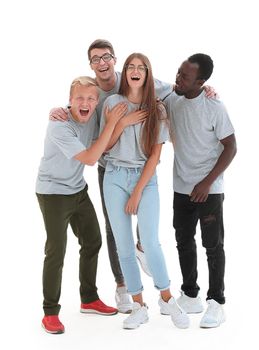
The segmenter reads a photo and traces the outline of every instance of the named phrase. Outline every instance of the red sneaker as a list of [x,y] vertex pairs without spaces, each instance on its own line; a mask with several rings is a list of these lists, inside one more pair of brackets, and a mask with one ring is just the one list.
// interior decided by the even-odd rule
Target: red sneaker
[[42,326],[45,330],[47,332],[53,334],[59,334],[64,333],[65,329],[63,324],[60,321],[58,315],[45,315],[43,319],[42,320]]
[[104,315],[113,315],[118,313],[118,311],[117,309],[106,305],[99,299],[96,300],[96,301],[89,303],[81,303],[81,307],[80,311],[83,313],[92,313]]

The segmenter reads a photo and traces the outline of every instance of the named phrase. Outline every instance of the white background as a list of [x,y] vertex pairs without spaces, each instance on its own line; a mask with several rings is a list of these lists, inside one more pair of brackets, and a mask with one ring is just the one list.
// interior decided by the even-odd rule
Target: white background
[[[10,0],[0,4],[1,63],[0,68],[1,130],[1,235],[0,252],[1,304],[0,313],[1,331],[0,344],[2,349],[26,348],[43,349],[132,349],[138,347],[144,349],[156,348],[167,349],[234,349],[256,339],[256,327],[258,315],[258,268],[258,174],[257,170],[258,148],[255,141],[258,133],[258,50],[258,12],[255,6],[257,1],[211,1],[207,0],[179,1],[169,0],[149,1],[81,0],[65,1]],[[66,327],[66,334],[59,336],[48,335],[41,329],[42,307],[41,277],[45,236],[42,218],[34,192],[35,180],[42,151],[49,110],[54,106],[63,106],[67,103],[70,83],[77,75],[93,75],[88,63],[87,48],[95,38],[105,38],[113,43],[118,58],[117,69],[121,69],[123,62],[130,53],[139,51],[147,55],[151,61],[155,77],[173,83],[178,66],[190,55],[199,52],[211,55],[215,65],[214,73],[208,83],[216,89],[226,105],[236,130],[238,154],[225,175],[226,189],[225,214],[226,248],[227,261],[226,270],[227,322],[218,329],[204,330],[198,328],[201,315],[191,316],[191,329],[179,330],[174,327],[169,318],[160,316],[157,304],[158,294],[149,278],[143,276],[145,299],[149,306],[150,322],[135,331],[124,331],[121,326],[124,315],[109,317],[79,314],[78,271],[78,245],[70,230],[64,270],[61,301],[62,305],[60,316]],[[164,148],[159,170],[161,205],[160,235],[172,282],[172,291],[177,297],[181,281],[172,223],[172,147],[168,144]],[[101,211],[96,167],[87,167],[84,173],[90,188],[90,193],[98,214],[103,235],[103,246],[99,254],[98,283],[100,297],[108,304],[114,304],[115,285],[109,265],[104,232],[104,223]],[[206,297],[207,281],[207,269],[205,253],[201,245],[198,231],[197,238],[199,249],[199,281],[203,301]]]

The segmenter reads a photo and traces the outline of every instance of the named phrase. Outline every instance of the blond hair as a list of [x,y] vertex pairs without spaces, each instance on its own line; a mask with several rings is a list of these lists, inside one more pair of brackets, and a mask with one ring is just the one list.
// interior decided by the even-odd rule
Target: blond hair
[[88,76],[82,76],[75,78],[72,82],[70,88],[70,97],[71,97],[73,90],[76,85],[80,85],[88,87],[95,86],[98,94],[99,96],[99,90],[98,85],[95,79],[92,78]]

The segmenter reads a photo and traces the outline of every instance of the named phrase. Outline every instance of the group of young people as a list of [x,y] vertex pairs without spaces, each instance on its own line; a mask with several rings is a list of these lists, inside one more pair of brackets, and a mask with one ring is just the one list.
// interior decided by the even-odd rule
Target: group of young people
[[[236,154],[236,144],[233,127],[223,103],[218,99],[207,94],[204,85],[213,72],[213,60],[207,55],[199,53],[191,56],[182,63],[177,73],[174,86],[154,79],[149,59],[141,53],[133,53],[126,59],[121,73],[115,71],[116,57],[112,44],[106,40],[98,39],[91,44],[88,50],[90,66],[95,74],[95,79],[83,76],[75,79],[71,84],[69,105],[67,109],[57,108],[52,110],[45,140],[44,155],[41,160],[36,186],[36,192],[43,218],[47,235],[43,273],[43,303],[44,315],[42,324],[47,333],[64,333],[64,326],[59,319],[62,270],[66,247],[68,225],[70,225],[80,244],[80,263],[79,267],[81,312],[112,315],[118,312],[129,314],[123,321],[123,329],[134,329],[148,321],[148,309],[143,296],[143,287],[137,258],[145,259],[148,272],[160,294],[158,302],[161,314],[170,315],[175,327],[189,328],[189,314],[203,312],[197,279],[197,254],[195,241],[196,225],[200,222],[202,242],[207,254],[209,274],[209,288],[207,294],[207,308],[199,325],[205,328],[218,327],[225,319],[223,306],[225,302],[224,287],[225,256],[224,249],[223,202],[224,197],[223,173]],[[159,196],[156,171],[163,145],[167,141],[173,141],[172,155],[174,161],[173,187],[174,191],[173,210],[173,221],[182,276],[181,296],[176,300],[170,292],[170,280],[158,235],[159,219]],[[97,293],[96,276],[98,253],[101,246],[101,237],[97,216],[87,192],[87,183],[83,176],[85,164],[94,165],[97,161],[100,191],[105,220],[109,257],[116,284],[115,297],[117,308],[109,307],[101,301]],[[132,230],[132,214],[137,216],[138,242],[136,246]]]

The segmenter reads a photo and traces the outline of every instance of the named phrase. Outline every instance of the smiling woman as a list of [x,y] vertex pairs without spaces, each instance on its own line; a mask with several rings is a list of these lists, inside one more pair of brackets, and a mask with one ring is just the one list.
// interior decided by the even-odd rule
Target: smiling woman
[[169,131],[167,127],[165,109],[161,103],[157,102],[155,94],[155,86],[150,61],[146,56],[140,53],[133,53],[125,61],[122,72],[119,93],[107,98],[104,104],[101,122],[101,131],[105,126],[105,110],[114,108],[121,103],[127,103],[127,113],[120,121],[128,120],[138,113],[144,113],[142,119],[128,125],[125,129],[119,121],[110,140],[107,150],[105,174],[104,179],[104,198],[110,222],[114,236],[121,266],[128,291],[134,301],[131,313],[123,322],[123,329],[134,329],[148,321],[148,314],[147,307],[143,300],[142,293],[143,287],[135,252],[135,247],[131,225],[131,215],[137,214],[140,239],[145,252],[147,261],[155,286],[160,292],[159,304],[161,309],[161,313],[170,314],[175,327],[186,328],[190,325],[187,314],[180,308],[170,292],[170,283],[164,257],[158,237],[159,209],[159,200],[156,171],[156,167],[159,161],[163,143],[169,139]]

